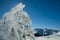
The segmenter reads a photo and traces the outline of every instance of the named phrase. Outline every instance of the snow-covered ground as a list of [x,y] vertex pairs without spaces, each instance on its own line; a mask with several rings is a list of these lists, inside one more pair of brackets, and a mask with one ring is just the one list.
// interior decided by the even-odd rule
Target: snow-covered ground
[[60,40],[60,32],[57,33],[53,35],[45,36],[40,37],[36,37],[36,40]]

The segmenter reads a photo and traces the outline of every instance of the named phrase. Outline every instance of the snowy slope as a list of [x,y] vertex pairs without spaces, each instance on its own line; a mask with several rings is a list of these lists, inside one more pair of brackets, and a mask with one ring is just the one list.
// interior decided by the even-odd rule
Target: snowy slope
[[59,32],[56,34],[47,36],[37,37],[36,36],[36,40],[60,40],[60,32]]

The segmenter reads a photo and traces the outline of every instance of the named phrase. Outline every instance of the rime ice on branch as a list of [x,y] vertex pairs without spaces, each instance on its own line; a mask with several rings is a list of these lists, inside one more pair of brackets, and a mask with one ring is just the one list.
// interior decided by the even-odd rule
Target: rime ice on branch
[[26,6],[21,3],[19,3],[19,4],[10,10],[9,12],[5,13],[5,15],[3,17],[2,21],[0,23],[0,40],[2,39],[3,40],[35,40],[31,27],[31,21],[28,15],[24,10],[23,12],[23,8]]

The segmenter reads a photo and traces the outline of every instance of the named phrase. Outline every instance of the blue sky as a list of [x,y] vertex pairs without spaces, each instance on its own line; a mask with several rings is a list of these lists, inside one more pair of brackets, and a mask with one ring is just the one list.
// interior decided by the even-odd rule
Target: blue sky
[[0,0],[0,19],[3,17],[4,13],[8,12],[11,8],[15,6],[20,2],[21,2],[27,6],[23,9],[29,14],[29,15],[32,21],[32,28],[43,28],[56,29],[60,29],[60,0]]

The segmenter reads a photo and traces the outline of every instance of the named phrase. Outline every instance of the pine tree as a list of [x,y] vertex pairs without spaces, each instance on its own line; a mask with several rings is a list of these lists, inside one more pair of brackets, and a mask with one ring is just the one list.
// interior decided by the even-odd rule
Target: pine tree
[[[11,9],[9,12],[5,13],[5,15],[3,16],[2,22],[0,22],[0,29],[3,29],[0,32],[2,32],[0,33],[0,37],[3,37],[3,38],[0,38],[0,39],[3,39],[3,40],[35,40],[35,38],[33,34],[33,32],[31,28],[31,21],[28,15],[27,12],[23,11],[23,9],[26,6],[21,3],[19,3],[18,5]],[[1,33],[3,33],[3,34],[1,34]],[[1,36],[1,35],[3,35],[3,36]],[[3,23],[1,24],[1,23]],[[1,25],[3,25],[1,26]],[[3,30],[5,30],[3,31]],[[3,35],[3,34],[5,34]],[[3,26],[3,27],[2,26]],[[2,27],[2,28],[1,27]],[[4,36],[5,35],[5,36]]]

